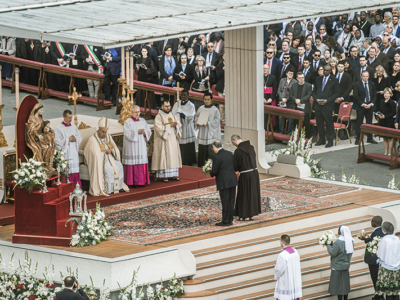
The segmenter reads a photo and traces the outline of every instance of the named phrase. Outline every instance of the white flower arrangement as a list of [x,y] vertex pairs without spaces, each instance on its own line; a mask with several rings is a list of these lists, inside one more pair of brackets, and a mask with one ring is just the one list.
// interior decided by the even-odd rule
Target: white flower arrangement
[[14,173],[14,179],[15,187],[19,186],[24,189],[28,190],[29,194],[33,188],[38,188],[43,186],[44,182],[44,177],[47,170],[43,165],[43,162],[39,162],[32,158],[28,159],[25,157],[27,162],[23,162],[19,161],[20,168],[11,172]]
[[67,171],[68,160],[65,159],[63,155],[64,154],[63,150],[57,151],[56,149],[54,153],[53,166],[56,170],[58,166],[59,168],[60,166],[60,174],[64,174],[68,175],[67,173],[68,169]]
[[355,169],[352,175],[349,175],[347,177],[343,170],[343,166],[342,169],[342,182],[356,184],[360,184],[360,174],[357,178],[356,175],[356,171]]
[[330,178],[331,181],[335,181],[336,180],[335,175],[333,172]]
[[393,178],[389,181],[388,185],[388,189],[390,189],[397,190],[398,188],[398,184],[399,186],[400,182],[396,184],[395,181],[395,174],[391,173],[392,177]]
[[377,251],[378,247],[379,244],[382,239],[381,237],[375,236],[371,241],[367,243],[367,253],[368,251],[371,255],[376,256]]
[[319,244],[324,246],[329,245],[333,245],[333,244],[337,239],[336,235],[330,230],[328,230],[319,238],[318,239]]
[[206,174],[211,172],[212,168],[212,159],[208,159],[205,164],[202,168],[202,173]]
[[76,247],[92,246],[98,244],[102,241],[108,240],[108,237],[112,235],[112,227],[110,223],[105,220],[105,214],[99,203],[96,204],[96,212],[93,214],[91,210],[84,211],[81,219],[77,218],[72,218],[67,221],[66,224],[71,221],[72,222],[71,227],[75,223],[77,223],[77,228],[76,232],[72,235],[71,242],[71,246]]

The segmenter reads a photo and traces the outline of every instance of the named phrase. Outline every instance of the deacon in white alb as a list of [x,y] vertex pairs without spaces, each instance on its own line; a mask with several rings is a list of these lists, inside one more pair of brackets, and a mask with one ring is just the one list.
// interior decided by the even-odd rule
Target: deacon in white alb
[[208,159],[213,158],[215,154],[212,147],[212,143],[216,140],[221,140],[220,113],[218,109],[213,103],[213,97],[211,93],[206,92],[203,97],[204,101],[204,105],[199,108],[195,116],[196,126],[199,130],[198,135],[198,144],[199,148],[198,155],[198,167],[203,167]]
[[107,133],[109,126],[108,118],[102,117],[98,123],[99,130],[89,138],[84,150],[84,155],[86,163],[88,166],[90,178],[90,186],[89,193],[94,196],[105,195],[105,196],[111,193],[117,193],[130,190],[128,188],[124,183],[123,167],[120,161],[120,152],[111,135]]
[[74,183],[74,188],[78,182],[81,188],[82,187],[80,178],[79,169],[79,155],[78,153],[79,147],[82,141],[82,137],[78,129],[72,122],[72,112],[69,110],[65,110],[63,113],[64,122],[56,127],[55,132],[55,144],[58,151],[62,150],[64,158],[68,161],[69,173],[69,181]]
[[275,267],[274,274],[274,278],[277,282],[275,288],[274,298],[281,300],[289,300],[300,299],[302,296],[302,281],[301,276],[300,257],[296,249],[292,248],[290,245],[290,237],[287,235],[282,235],[280,243],[283,250],[278,256]]
[[138,105],[134,105],[131,109],[132,113],[132,117],[126,120],[124,124],[124,135],[123,146],[122,163],[124,167],[124,182],[128,185],[134,185],[135,187],[144,186],[150,183],[150,179],[148,167],[147,140],[148,142],[152,133],[145,119],[140,118],[140,108]]
[[196,139],[193,119],[194,119],[196,113],[194,104],[188,99],[188,92],[184,90],[181,94],[181,100],[174,105],[172,112],[179,120],[182,125],[182,130],[181,139],[179,140],[179,144],[181,152],[182,161],[182,165],[193,165],[196,161],[195,143]]

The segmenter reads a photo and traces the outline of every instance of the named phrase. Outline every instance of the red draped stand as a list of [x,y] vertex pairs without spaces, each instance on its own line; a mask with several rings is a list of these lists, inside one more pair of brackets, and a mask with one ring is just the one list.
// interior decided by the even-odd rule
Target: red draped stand
[[[66,227],[66,222],[69,218],[69,195],[74,189],[73,183],[63,183],[59,185],[52,185],[48,187],[48,193],[42,193],[38,190],[34,191],[30,193],[24,189],[18,188],[15,189],[15,232],[12,239],[13,243],[20,243],[42,245],[47,245],[68,246],[72,235],[76,230],[76,224],[72,230],[70,222]],[[16,117],[16,153],[17,165],[19,168],[19,159],[25,163],[25,156],[29,159],[34,155],[26,144],[25,139],[25,125],[33,108],[39,102],[34,96],[29,95],[22,100],[18,109]]]

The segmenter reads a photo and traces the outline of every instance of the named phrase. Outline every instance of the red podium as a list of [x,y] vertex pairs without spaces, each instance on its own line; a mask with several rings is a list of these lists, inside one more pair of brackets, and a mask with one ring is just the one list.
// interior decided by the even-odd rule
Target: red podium
[[[52,184],[47,193],[43,193],[39,191],[33,191],[29,194],[26,190],[19,188],[15,188],[15,233],[12,239],[13,243],[20,243],[44,245],[69,246],[72,234],[76,231],[76,224],[71,231],[71,224],[65,224],[69,217],[69,211],[70,207],[69,196],[74,189],[73,183],[63,183],[59,185]],[[25,125],[33,108],[38,102],[34,96],[28,95],[21,102],[17,112],[16,123],[16,151],[17,167],[19,167],[19,159],[25,163],[25,155],[28,159],[33,156],[32,151],[27,147],[25,139]]]

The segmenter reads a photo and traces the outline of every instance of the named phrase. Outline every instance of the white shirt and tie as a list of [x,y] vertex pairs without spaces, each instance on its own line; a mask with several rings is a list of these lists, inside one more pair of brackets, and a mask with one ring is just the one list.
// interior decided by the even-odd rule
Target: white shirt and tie
[[306,76],[310,68],[309,66],[307,69],[303,69],[303,73],[306,78]]
[[[211,63],[212,61],[213,53],[207,53],[206,60],[206,67],[211,67],[212,63]],[[210,68],[208,68],[208,75],[210,75]]]
[[181,65],[182,67],[182,72],[185,73],[185,71],[187,64],[186,63]]
[[340,72],[342,73],[337,73],[336,77],[336,79],[337,77],[339,84],[341,80],[343,76],[343,74],[344,72]]

